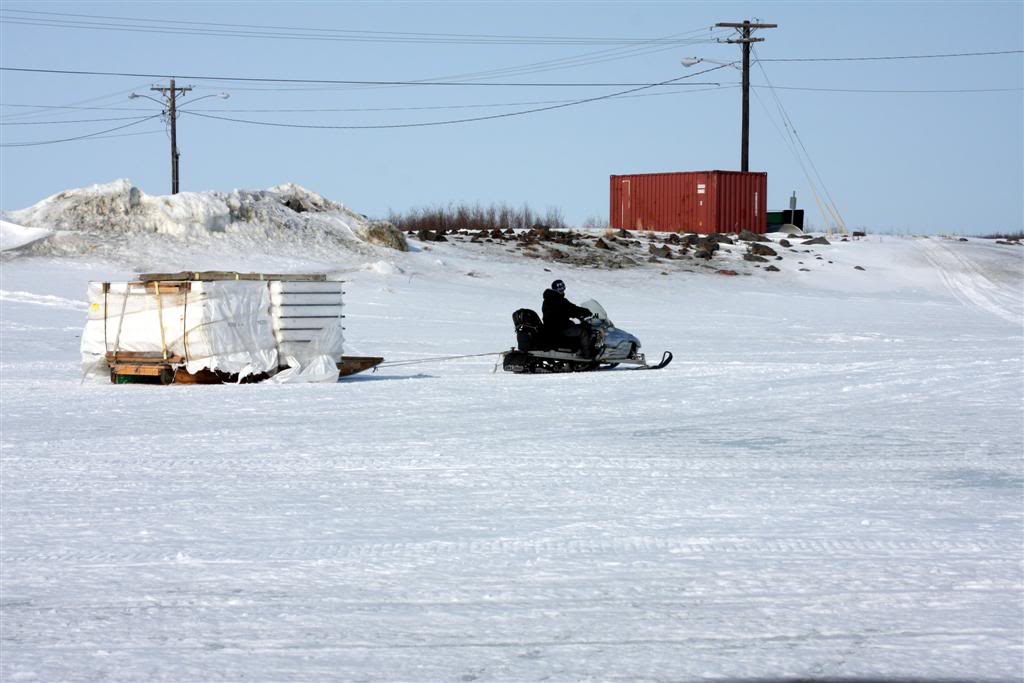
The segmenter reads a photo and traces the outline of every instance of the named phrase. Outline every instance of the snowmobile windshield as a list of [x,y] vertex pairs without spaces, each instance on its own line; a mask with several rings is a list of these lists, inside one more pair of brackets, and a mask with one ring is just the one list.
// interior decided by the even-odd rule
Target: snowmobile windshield
[[606,311],[599,303],[592,299],[581,302],[580,306],[589,310],[599,319],[602,320],[609,321]]

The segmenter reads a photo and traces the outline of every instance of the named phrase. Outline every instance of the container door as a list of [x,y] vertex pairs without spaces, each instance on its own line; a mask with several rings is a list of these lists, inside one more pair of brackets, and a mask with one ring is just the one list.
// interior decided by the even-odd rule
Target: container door
[[697,219],[696,230],[697,234],[707,234],[715,231],[714,219],[712,221],[713,214],[710,210],[715,197],[714,175],[710,173],[702,173],[696,176],[696,193],[693,198],[696,205],[696,215]]

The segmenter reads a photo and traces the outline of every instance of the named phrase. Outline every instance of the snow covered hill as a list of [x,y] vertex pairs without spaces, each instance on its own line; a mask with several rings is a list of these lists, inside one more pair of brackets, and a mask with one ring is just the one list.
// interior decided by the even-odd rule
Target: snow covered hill
[[369,252],[365,240],[372,221],[342,205],[294,184],[283,184],[263,191],[189,192],[165,196],[149,196],[123,179],[111,183],[60,192],[24,210],[7,212],[6,218],[14,224],[52,231],[53,235],[27,249],[32,254],[67,256],[98,255],[113,259],[153,255],[154,263],[177,253],[183,258],[213,251],[261,252],[270,250],[283,254],[329,254],[339,251]]
[[[876,237],[784,251],[776,273],[742,260],[742,244],[708,263],[674,257],[612,270],[526,257],[509,242],[411,242],[409,253],[368,245],[353,236],[360,216],[336,209],[296,212],[291,227],[235,225],[230,194],[223,211],[143,197],[134,209],[129,185],[75,206],[129,207],[115,222],[109,210],[59,208],[60,197],[7,217],[13,223],[56,230],[60,237],[4,253],[0,275],[0,379],[2,416],[0,679],[117,681],[250,680],[468,681],[926,678],[1009,681],[1023,678],[1024,392],[1024,248],[974,239]],[[503,351],[515,343],[510,314],[518,307],[539,308],[541,291],[558,276],[573,301],[595,298],[653,354],[674,350],[674,364],[659,372],[524,376],[494,372],[496,355],[396,366],[328,385],[122,386],[80,382],[78,350],[87,280],[127,278],[137,263],[152,269],[321,270],[345,275],[348,351],[398,361]],[[236,202],[276,216],[285,195],[276,190]]]

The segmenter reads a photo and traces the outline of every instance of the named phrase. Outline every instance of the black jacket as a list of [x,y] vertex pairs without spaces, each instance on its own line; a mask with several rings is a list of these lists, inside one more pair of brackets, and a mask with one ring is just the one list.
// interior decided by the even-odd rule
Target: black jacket
[[593,314],[588,309],[575,305],[566,299],[565,295],[548,288],[543,295],[543,304],[542,311],[544,327],[551,332],[558,333],[565,329],[570,323],[570,318],[576,318],[582,320],[589,317]]

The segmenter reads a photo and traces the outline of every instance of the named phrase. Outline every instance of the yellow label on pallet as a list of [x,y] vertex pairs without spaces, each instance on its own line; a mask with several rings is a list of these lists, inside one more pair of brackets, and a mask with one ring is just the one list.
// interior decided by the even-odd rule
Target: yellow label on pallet
[[91,306],[91,310],[95,311],[100,310],[100,306],[101,307],[99,303],[92,303]]

